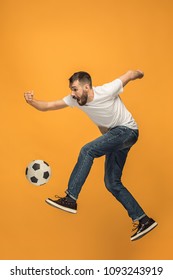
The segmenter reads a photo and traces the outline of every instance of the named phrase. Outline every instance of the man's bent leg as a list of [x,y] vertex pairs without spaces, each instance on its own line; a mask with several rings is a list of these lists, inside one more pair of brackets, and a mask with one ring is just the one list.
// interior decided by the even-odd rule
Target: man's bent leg
[[130,240],[134,241],[139,239],[147,234],[157,226],[157,222],[150,218],[146,215],[141,207],[131,194],[123,185],[121,182],[121,178],[122,172],[127,156],[129,149],[124,149],[126,150],[122,150],[115,152],[113,152],[106,156],[105,167],[105,182],[106,186],[108,189],[124,207],[127,211],[130,217],[132,218],[133,222],[132,234]]
[[121,181],[121,178],[124,165],[126,161],[127,155],[130,148],[125,149],[110,153],[106,155],[105,166],[105,184],[107,188],[113,195],[124,207],[127,211],[129,216],[131,217],[133,221],[141,218],[145,216],[145,214],[143,210],[135,199],[132,195],[124,186]]
[[76,164],[70,177],[69,183],[68,184],[68,188],[66,192],[70,196],[75,199],[77,199],[83,185],[90,171],[92,165],[95,158],[108,154],[114,151],[117,151],[121,149],[129,148],[137,141],[138,133],[133,131],[133,130],[123,126],[118,126],[109,131],[105,134],[99,137],[93,141],[85,145],[81,150]]

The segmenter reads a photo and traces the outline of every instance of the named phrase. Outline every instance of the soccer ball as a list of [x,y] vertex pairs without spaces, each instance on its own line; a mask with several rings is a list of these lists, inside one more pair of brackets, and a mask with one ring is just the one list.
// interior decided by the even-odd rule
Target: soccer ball
[[29,181],[31,183],[37,186],[40,186],[45,184],[49,181],[51,174],[51,169],[48,163],[42,160],[34,160],[28,165],[25,172],[26,176],[26,177]]

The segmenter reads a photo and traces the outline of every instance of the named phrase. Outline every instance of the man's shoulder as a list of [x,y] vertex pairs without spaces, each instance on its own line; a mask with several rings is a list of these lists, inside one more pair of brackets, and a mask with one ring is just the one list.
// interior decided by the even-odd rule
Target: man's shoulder
[[112,95],[120,93],[123,91],[123,87],[122,82],[120,79],[116,79],[112,81],[99,86],[93,87],[95,92],[96,91],[99,94],[114,94]]

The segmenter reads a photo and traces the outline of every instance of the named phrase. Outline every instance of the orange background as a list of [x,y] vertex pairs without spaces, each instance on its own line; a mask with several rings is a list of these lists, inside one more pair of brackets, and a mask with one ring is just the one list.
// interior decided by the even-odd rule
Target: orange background
[[[172,114],[173,93],[172,88],[172,36],[173,24],[172,20],[173,4],[171,0],[162,0],[145,1],[131,0],[117,1],[113,0],[101,1],[75,1],[8,0],[0,2],[0,43],[1,67],[0,73],[1,87],[1,153],[1,196],[0,201],[1,223],[0,240],[0,259],[173,259],[173,228],[172,224],[173,210],[172,158],[173,151]],[[103,173],[104,157],[96,160],[79,198],[79,210],[77,215],[72,215],[48,206],[44,201],[46,197],[53,197],[55,193],[63,197],[69,177],[82,145],[100,135],[98,130],[86,115],[75,109],[68,108],[63,110],[43,113],[33,109],[24,101],[23,94],[26,90],[34,90],[36,99],[51,100],[60,99],[69,93],[68,78],[76,71],[82,70],[87,71],[93,76],[93,85],[99,85],[112,80],[130,69],[139,69],[145,71],[145,79],[128,84],[122,97],[128,109],[132,112],[140,127],[140,139],[130,152],[123,176],[123,182],[134,195],[148,214],[158,221],[159,225],[152,233],[137,242],[130,242],[131,221],[122,207],[105,189],[103,181]],[[49,183],[41,188],[31,185],[25,178],[25,166],[34,159],[45,159],[51,166],[53,175]]]

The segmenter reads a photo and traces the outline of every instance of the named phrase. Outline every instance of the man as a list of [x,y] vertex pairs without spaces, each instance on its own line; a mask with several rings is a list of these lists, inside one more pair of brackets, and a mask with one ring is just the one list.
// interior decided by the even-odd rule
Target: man
[[135,199],[127,189],[122,184],[121,179],[123,168],[130,148],[134,145],[138,138],[138,128],[136,123],[130,112],[126,108],[119,96],[126,84],[133,80],[140,79],[144,76],[143,72],[139,70],[129,70],[117,79],[101,86],[93,87],[91,76],[87,73],[82,71],[73,74],[69,80],[69,86],[71,90],[71,94],[59,100],[48,102],[34,99],[32,92],[25,92],[25,98],[28,103],[37,109],[43,111],[63,109],[69,106],[73,107],[75,106],[84,111],[99,128],[103,135],[82,147],[76,164],[71,174],[66,192],[66,196],[55,200],[49,198],[45,201],[51,205],[60,209],[73,213],[77,213],[77,200],[82,187],[90,171],[92,165],[95,158],[105,155],[105,184],[107,188],[112,194],[126,209],[134,224],[132,232],[131,240],[137,240],[153,229],[157,224],[153,219],[148,217]]

